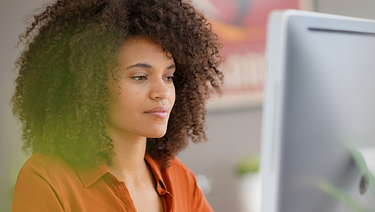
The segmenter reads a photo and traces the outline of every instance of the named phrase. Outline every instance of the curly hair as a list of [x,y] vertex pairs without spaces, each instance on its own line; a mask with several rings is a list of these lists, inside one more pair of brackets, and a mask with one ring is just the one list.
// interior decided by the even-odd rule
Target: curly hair
[[176,101],[170,116],[166,134],[161,138],[147,138],[147,152],[164,167],[168,167],[169,159],[185,148],[190,141],[195,142],[206,140],[205,127],[206,101],[213,92],[219,92],[223,79],[223,74],[217,69],[222,60],[219,53],[220,45],[206,18],[188,2],[177,0],[60,0],[45,7],[41,13],[35,16],[33,21],[19,40],[25,44],[25,48],[16,62],[18,73],[15,92],[12,98],[13,114],[21,121],[23,132],[23,150],[27,153],[41,152],[47,154],[57,154],[69,163],[74,165],[89,166],[104,162],[111,165],[114,153],[111,139],[107,135],[108,91],[106,83],[110,74],[119,82],[117,58],[121,46],[130,39],[140,36],[145,36],[161,46],[164,52],[171,53],[176,65],[174,81],[176,92]]

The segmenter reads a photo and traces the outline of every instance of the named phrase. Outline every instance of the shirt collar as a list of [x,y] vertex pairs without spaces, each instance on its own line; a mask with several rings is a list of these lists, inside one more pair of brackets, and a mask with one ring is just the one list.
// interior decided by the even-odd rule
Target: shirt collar
[[76,167],[77,172],[79,177],[80,178],[82,183],[86,188],[89,187],[97,181],[104,175],[109,172],[108,168],[103,164],[87,168],[85,167]]
[[157,190],[160,195],[165,195],[163,194],[170,193],[168,191],[161,172],[161,167],[159,163],[152,159],[150,155],[146,153],[145,156],[145,160],[149,166],[153,174],[155,180],[157,184]]
[[[107,167],[106,167],[104,163],[101,164],[96,166],[95,166],[87,168],[88,167],[76,167],[77,172],[79,177],[80,178],[82,183],[86,188],[91,186],[92,185],[107,173],[109,173],[109,171]],[[145,156],[145,160],[149,166],[152,172],[154,177],[157,184],[157,189],[160,194],[164,194],[164,193],[168,192],[160,170],[161,169],[160,164],[153,160],[150,155],[146,153]]]

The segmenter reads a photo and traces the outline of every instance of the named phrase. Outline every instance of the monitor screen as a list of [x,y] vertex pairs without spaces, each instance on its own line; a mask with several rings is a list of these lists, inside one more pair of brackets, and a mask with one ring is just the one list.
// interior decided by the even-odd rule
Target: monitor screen
[[[263,181],[262,186],[262,212],[335,212],[352,211],[350,204],[355,204],[369,211],[375,211],[375,199],[373,193],[363,185],[364,173],[357,166],[348,147],[348,142],[361,152],[371,152],[364,157],[368,167],[372,167],[375,162],[367,159],[375,153],[375,21],[362,19],[293,10],[272,12],[269,19],[267,37],[267,69],[262,128],[262,156],[261,169]],[[327,187],[339,190],[344,197],[344,202],[328,192]]]

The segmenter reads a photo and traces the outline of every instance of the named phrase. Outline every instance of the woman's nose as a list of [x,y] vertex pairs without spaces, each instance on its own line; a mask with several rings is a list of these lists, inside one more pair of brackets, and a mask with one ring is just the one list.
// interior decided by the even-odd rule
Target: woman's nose
[[167,82],[162,79],[158,79],[153,82],[152,85],[150,93],[150,98],[153,99],[166,99],[170,96],[171,92],[171,88],[170,87],[174,85],[168,85]]

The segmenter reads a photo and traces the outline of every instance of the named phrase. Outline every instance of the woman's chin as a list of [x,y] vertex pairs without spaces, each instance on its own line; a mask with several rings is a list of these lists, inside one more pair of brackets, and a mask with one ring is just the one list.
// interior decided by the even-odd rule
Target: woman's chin
[[165,133],[160,135],[156,135],[146,136],[149,138],[162,138],[165,134]]
[[164,130],[157,130],[153,132],[149,132],[147,136],[145,137],[152,138],[162,138],[166,133],[166,129]]

